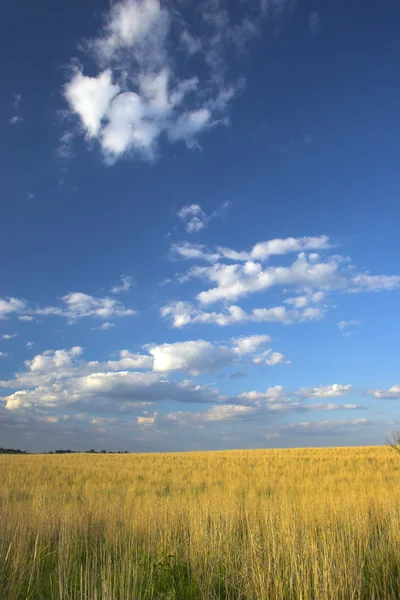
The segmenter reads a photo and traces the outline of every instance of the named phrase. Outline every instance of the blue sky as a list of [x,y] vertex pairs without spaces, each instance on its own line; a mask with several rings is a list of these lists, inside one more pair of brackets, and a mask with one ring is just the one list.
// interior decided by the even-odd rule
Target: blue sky
[[399,180],[399,38],[397,25],[400,9],[395,3],[271,0],[229,3],[218,0],[174,2],[139,0],[31,4],[25,0],[7,8],[10,26],[5,38],[7,53],[0,117],[3,145],[2,294],[0,302],[1,352],[0,444],[36,451],[65,447],[140,451],[224,448],[380,444],[391,431],[400,428],[399,307],[400,293]]

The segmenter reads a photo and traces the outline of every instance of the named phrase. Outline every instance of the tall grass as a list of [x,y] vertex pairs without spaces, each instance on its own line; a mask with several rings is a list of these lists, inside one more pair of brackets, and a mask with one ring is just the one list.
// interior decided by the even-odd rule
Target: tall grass
[[388,448],[304,449],[137,455],[90,455],[0,456],[0,598],[6,600],[78,600],[192,600],[213,599],[236,600],[383,600],[400,598],[400,459]]

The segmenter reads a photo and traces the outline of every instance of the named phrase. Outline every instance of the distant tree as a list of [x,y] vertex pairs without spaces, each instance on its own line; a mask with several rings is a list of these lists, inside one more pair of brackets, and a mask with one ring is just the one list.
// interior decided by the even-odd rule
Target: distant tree
[[0,454],[27,454],[27,452],[19,449],[1,448],[0,449]]
[[101,449],[101,453],[103,454],[106,454],[107,452],[107,451],[103,449],[102,451]]
[[399,453],[400,453],[400,432],[394,432],[391,437],[387,439],[387,442],[389,446]]

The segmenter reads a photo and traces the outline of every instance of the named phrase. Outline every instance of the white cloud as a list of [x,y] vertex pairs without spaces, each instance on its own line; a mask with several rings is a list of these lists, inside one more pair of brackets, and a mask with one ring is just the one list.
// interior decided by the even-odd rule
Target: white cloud
[[69,351],[65,350],[59,350],[53,351],[49,350],[40,355],[35,356],[31,361],[26,361],[26,365],[30,371],[48,372],[54,370],[71,366],[74,358],[80,356],[84,350],[79,346],[74,346]]
[[[242,21],[231,26],[228,21],[221,30],[221,16],[227,11],[202,7],[202,20],[191,24],[198,32],[191,33],[184,17],[185,5],[162,5],[159,0],[120,0],[113,3],[104,20],[104,26],[97,36],[80,44],[86,58],[92,58],[97,69],[92,76],[84,74],[85,69],[75,60],[75,68],[64,88],[64,96],[72,115],[79,119],[86,138],[97,141],[106,160],[111,163],[124,156],[133,155],[149,160],[156,158],[161,135],[173,142],[183,139],[190,148],[198,147],[197,136],[208,128],[227,123],[226,111],[229,103],[242,86],[241,81],[226,82],[227,51],[231,54],[233,49],[243,51],[247,43],[260,32],[254,21],[254,12],[249,6]],[[172,54],[171,48],[178,50]]]
[[346,282],[345,278],[339,271],[338,261],[331,257],[324,262],[316,264],[308,260],[305,254],[301,253],[289,267],[268,267],[264,270],[259,262],[248,261],[243,264],[226,265],[218,263],[207,267],[194,267],[189,271],[188,276],[203,279],[217,284],[217,286],[201,292],[197,295],[197,299],[203,304],[209,304],[219,301],[232,301],[269,288],[273,286],[291,286],[329,289],[333,287],[344,287]]
[[34,344],[34,342],[33,341],[29,341],[25,344],[27,348],[28,346],[28,348],[33,346]]
[[177,301],[162,307],[160,311],[163,318],[170,319],[174,328],[181,328],[190,324],[201,323],[215,324],[219,326],[225,326],[245,321],[254,322],[279,322],[287,324],[312,320],[317,320],[323,317],[325,313],[325,310],[315,307],[310,307],[300,310],[288,310],[285,306],[280,306],[268,308],[256,308],[248,313],[238,306],[234,305],[229,306],[218,312],[208,312],[197,308],[189,302]]
[[400,275],[371,275],[363,273],[355,275],[352,280],[352,287],[351,291],[354,292],[370,291],[377,292],[384,290],[392,290],[400,287]]
[[5,358],[9,355],[7,353],[3,352],[0,351],[0,358]]
[[[204,228],[208,222],[209,218],[198,204],[193,204],[182,207],[177,214],[184,224],[187,232],[192,233],[197,232]],[[188,252],[191,253],[190,258],[195,258],[196,247],[188,244],[186,246]],[[174,249],[176,252],[180,253],[181,246],[177,244]],[[197,247],[200,253],[199,247]]]
[[0,336],[2,339],[7,340],[15,338],[19,335],[17,334],[4,334]]
[[130,316],[136,314],[136,311],[125,307],[122,303],[114,299],[107,297],[99,298],[78,292],[66,294],[62,299],[64,306],[50,306],[36,309],[36,313],[43,316],[50,315],[54,315],[66,317],[73,321],[77,319],[88,317],[94,317],[104,319],[119,317]]
[[387,390],[383,389],[373,390],[368,391],[368,395],[372,395],[373,396],[377,399],[400,399],[400,385],[394,385]]
[[110,370],[113,371],[129,370],[142,369],[152,369],[153,365],[153,357],[146,355],[132,353],[127,350],[122,350],[120,353],[120,359],[117,361],[107,361],[106,363],[102,363],[95,361],[88,362],[88,366],[91,370],[106,371]]
[[269,388],[264,392],[251,391],[242,393],[238,397],[239,401],[244,399],[252,402],[265,401],[271,402],[279,400],[283,398],[283,394],[284,388],[279,385]]
[[337,384],[333,384],[324,387],[308,388],[301,388],[298,393],[300,395],[306,398],[325,398],[341,396],[346,395],[351,392],[353,386],[349,384],[345,385]]
[[92,77],[84,76],[80,71],[76,72],[72,79],[65,85],[65,96],[72,110],[79,116],[88,136],[93,138],[97,136],[100,130],[101,123],[105,116],[111,101],[120,92],[120,86],[112,84],[112,74],[110,70],[105,70],[96,77]]
[[9,315],[13,313],[20,313],[25,311],[27,306],[26,301],[24,300],[12,297],[10,297],[7,299],[0,298],[0,319],[5,319]]
[[271,349],[267,349],[267,350],[253,358],[253,363],[260,365],[274,366],[280,364],[291,364],[291,360],[286,360],[284,355],[279,352],[275,352]]
[[254,335],[245,337],[235,338],[232,341],[234,345],[233,351],[240,355],[247,354],[252,354],[257,351],[263,346],[271,340],[270,336],[266,335]]
[[204,413],[203,417],[205,421],[216,421],[231,420],[242,417],[245,415],[247,416],[255,411],[255,408],[251,406],[235,405],[222,405],[218,406],[214,406]]
[[157,417],[157,413],[153,414],[155,415],[149,416],[138,416],[137,419],[137,423],[140,425],[148,426],[149,425],[153,425],[155,422]]
[[185,371],[193,375],[199,375],[200,373],[217,371],[232,364],[235,357],[235,353],[232,349],[225,346],[218,346],[214,345],[210,342],[202,340],[195,341],[179,342],[171,344],[163,344],[149,348],[149,353],[154,357],[154,370],[160,372]]
[[34,317],[29,315],[23,315],[18,317],[19,320],[25,322],[30,322],[34,321]]
[[[161,308],[161,316],[172,321],[173,327],[181,328],[194,323],[211,323],[224,326],[246,321],[261,322],[281,322],[285,324],[321,319],[332,305],[330,295],[335,292],[346,293],[391,290],[400,286],[400,275],[372,275],[359,273],[348,257],[332,254],[308,252],[304,250],[329,250],[333,245],[327,236],[279,238],[256,244],[249,252],[218,246],[212,250],[203,245],[184,242],[171,244],[172,257],[196,261],[201,260],[211,264],[205,266],[195,265],[184,273],[177,274],[175,281],[185,283],[198,279],[212,285],[196,294],[197,305],[184,301],[171,302]],[[271,289],[276,287],[279,293],[286,296],[293,287],[296,294],[283,299],[281,305],[271,307],[244,309],[236,304],[237,300]],[[264,266],[263,261],[302,250],[292,263]],[[206,311],[203,307],[219,302],[223,306],[217,311]],[[341,321],[338,326],[343,330],[360,322],[354,321]]]
[[132,277],[130,276],[122,276],[121,279],[122,283],[118,286],[113,286],[111,289],[111,293],[115,294],[122,293],[129,291],[131,287],[132,283]]
[[79,412],[89,412],[93,411],[107,413],[127,413],[132,412],[150,403],[168,400],[179,402],[207,403],[216,401],[217,397],[215,390],[195,384],[189,381],[173,382],[163,379],[156,373],[149,373],[124,371],[112,372],[97,372],[82,376],[71,370],[68,377],[51,382],[43,383],[32,389],[22,389],[2,398],[8,410],[20,410],[34,408],[62,408],[68,406]]
[[[199,259],[206,260],[210,262],[214,262],[218,260],[220,256],[218,253],[209,253],[206,249],[204,245],[198,244],[193,244],[186,241],[185,242],[172,244],[171,249],[173,258],[178,257],[178,258],[196,260],[194,259]],[[182,219],[185,223],[187,215],[186,209]],[[189,207],[184,207],[178,214],[183,210]],[[207,217],[204,212],[204,216],[207,220]]]
[[[261,262],[266,261],[274,256],[281,256],[292,253],[313,250],[328,249],[332,247],[329,237],[325,235],[319,236],[307,236],[296,238],[292,237],[286,238],[279,238],[255,244],[250,251],[237,251],[229,248],[218,246],[215,251],[209,250],[204,246],[191,244],[188,242],[173,245],[174,252],[184,258],[205,260],[211,262],[215,262],[221,259],[236,261],[250,261],[255,260]],[[193,205],[184,209],[193,208],[200,209],[199,205]],[[311,261],[319,255],[310,255]],[[190,253],[191,247],[195,252]]]

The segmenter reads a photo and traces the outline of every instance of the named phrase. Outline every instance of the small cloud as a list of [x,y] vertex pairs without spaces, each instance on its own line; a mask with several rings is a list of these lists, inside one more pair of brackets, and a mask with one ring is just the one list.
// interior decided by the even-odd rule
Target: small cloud
[[17,115],[15,115],[10,117],[9,122],[12,125],[17,125],[23,122],[24,120],[21,116]]
[[9,355],[8,354],[4,352],[0,352],[0,358],[5,358]]
[[26,343],[26,347],[28,347],[28,348],[33,346],[34,344],[34,342],[33,341],[29,341],[27,342]]
[[187,205],[183,207],[177,212],[177,216],[180,218],[184,225],[187,233],[196,233],[202,230],[212,218],[219,217],[223,217],[230,206],[230,202],[226,202],[217,210],[212,212],[211,214],[207,215],[200,205],[197,204]]
[[94,327],[91,329],[96,330],[106,330],[111,328],[115,326],[115,324],[107,321],[101,324],[101,325],[97,327]]
[[19,335],[17,334],[3,334],[1,337],[1,339],[6,340],[12,339],[17,337]]
[[273,439],[281,437],[282,436],[278,433],[270,433],[266,435],[266,438],[269,439]]
[[30,201],[30,200],[34,200],[35,198],[35,197],[34,193],[30,190],[28,190],[27,194],[26,199]]
[[25,322],[31,322],[35,320],[34,317],[27,315],[23,315],[18,317],[18,320]]
[[127,292],[131,288],[132,282],[132,277],[130,276],[122,276],[121,279],[122,282],[121,285],[112,287],[111,289],[111,293],[116,294]]
[[324,387],[306,388],[300,388],[298,394],[306,398],[325,398],[341,396],[346,395],[351,392],[353,386],[349,384],[345,385],[337,384],[333,384]]
[[400,385],[393,385],[392,387],[386,390],[385,389],[371,390],[368,391],[367,394],[373,396],[377,399],[400,399]]
[[60,139],[59,144],[56,150],[56,154],[61,160],[68,161],[74,159],[74,151],[72,146],[74,138],[73,132],[67,131],[63,133]]
[[304,143],[305,144],[309,144],[313,142],[314,141],[314,137],[313,136],[308,134],[308,135],[305,136],[303,141]]
[[205,227],[209,219],[209,218],[206,214],[198,204],[193,204],[182,207],[177,214],[180,219],[184,223],[186,231],[189,233],[193,233],[198,232]]
[[275,352],[271,349],[268,349],[253,359],[253,363],[260,365],[274,366],[280,364],[291,364],[291,360],[285,360],[285,356],[279,352]]
[[311,35],[318,35],[322,27],[321,19],[319,13],[316,11],[314,11],[310,13],[308,20],[308,28]]
[[343,336],[349,336],[353,334],[354,332],[353,328],[361,325],[363,321],[355,320],[349,320],[347,321],[343,320],[339,322],[338,321],[338,326]]

